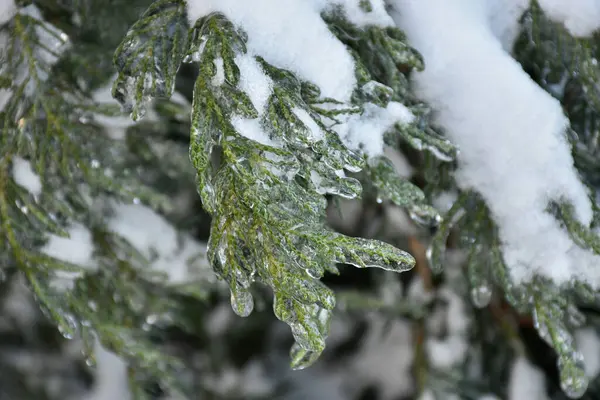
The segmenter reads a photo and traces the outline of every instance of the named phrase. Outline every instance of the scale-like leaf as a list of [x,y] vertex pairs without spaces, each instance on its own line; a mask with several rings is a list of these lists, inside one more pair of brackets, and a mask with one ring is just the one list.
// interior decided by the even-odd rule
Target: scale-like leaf
[[114,62],[119,73],[113,87],[113,95],[122,105],[126,112],[131,112],[133,120],[137,120],[145,116],[147,104],[154,97],[164,97],[168,98],[173,94],[176,74],[186,51],[188,39],[187,32],[186,3],[182,0],[160,0],[153,3],[137,22],[133,25],[115,53]]

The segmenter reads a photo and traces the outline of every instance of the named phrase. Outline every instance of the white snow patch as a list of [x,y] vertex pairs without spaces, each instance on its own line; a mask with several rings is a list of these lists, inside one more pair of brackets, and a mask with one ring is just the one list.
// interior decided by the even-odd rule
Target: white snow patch
[[434,367],[445,369],[462,362],[465,358],[469,349],[469,344],[466,338],[469,325],[469,321],[466,306],[462,298],[447,287],[443,287],[438,294],[448,302],[445,324],[447,332],[447,336],[442,339],[431,337],[427,338],[425,345],[430,362]]
[[235,393],[243,393],[247,396],[252,397],[256,397],[268,395],[273,389],[273,385],[266,374],[263,364],[255,360],[251,360],[239,370],[227,365],[217,376],[211,375],[203,377],[204,385],[208,388],[225,397]]
[[0,25],[1,25],[11,20],[12,18],[15,14],[17,9],[14,0],[3,0],[1,1],[0,2]]
[[221,12],[235,24],[245,30],[248,35],[248,48],[250,55],[260,55],[268,62],[280,68],[288,69],[304,79],[319,86],[323,96],[345,101],[349,100],[356,83],[353,60],[343,44],[336,39],[320,16],[323,1],[290,0],[286,1],[276,0],[258,0],[241,2],[237,0],[188,0],[188,17],[191,24],[195,23],[197,19],[213,12]]
[[250,119],[236,116],[231,119],[231,123],[238,133],[247,138],[255,141],[262,144],[276,147],[276,143],[269,137],[262,127],[260,123],[259,119]]
[[[586,225],[591,221],[592,211],[587,191],[574,168],[569,146],[564,135],[568,122],[558,101],[535,84],[503,48],[501,41],[496,35],[503,31],[498,25],[492,30],[489,14],[497,0],[393,0],[398,9],[391,15],[407,35],[410,42],[423,56],[427,64],[425,72],[415,74],[416,92],[436,109],[439,123],[460,150],[457,180],[461,188],[477,190],[484,197],[499,227],[505,260],[515,281],[528,281],[536,272],[561,283],[575,277],[586,280],[597,287],[600,283],[600,276],[594,266],[600,262],[600,258],[578,248],[555,219],[545,211],[550,200],[568,199],[573,203],[578,219]],[[505,0],[507,5],[521,4]]]
[[422,392],[418,399],[419,400],[437,400],[434,394],[431,389],[426,389],[426,390]]
[[[262,68],[254,57],[246,54],[247,55],[238,55],[235,60],[240,72],[240,80],[238,84],[238,88],[247,94],[255,108],[260,115],[264,114],[267,106],[268,100],[272,93],[272,81],[264,72]],[[275,141],[270,138],[261,125],[260,118],[249,119],[241,116],[235,116],[230,120],[233,126],[239,134],[262,144],[273,146],[278,146]]]
[[356,150],[361,150],[369,157],[374,157],[383,154],[384,150],[384,144],[383,135],[397,123],[408,124],[414,120],[414,116],[407,107],[397,102],[389,102],[387,107],[383,108],[371,103],[366,104],[362,113],[349,115],[347,121],[339,125],[333,127],[348,148]]
[[524,357],[520,356],[515,361],[512,368],[509,383],[508,400],[548,400],[548,398],[545,387],[545,377],[542,371],[534,366]]
[[392,399],[402,394],[411,393],[413,386],[413,381],[411,377],[411,368],[414,356],[414,349],[410,324],[402,320],[395,320],[391,323],[377,314],[369,315],[370,327],[361,349],[353,359],[348,374],[354,383],[375,384],[381,388],[380,395],[382,399]]
[[313,139],[313,140],[317,141],[323,139],[325,135],[323,131],[316,122],[309,114],[306,110],[295,107],[292,111],[309,130]]
[[[30,17],[39,21],[39,25],[35,27],[35,33],[40,44],[34,48],[35,58],[37,62],[52,65],[57,62],[60,55],[70,47],[69,38],[66,34],[53,25],[45,21],[41,12],[36,5],[31,4],[19,9],[19,13]],[[36,68],[37,79],[44,81],[48,78],[48,69]],[[28,82],[25,92],[28,95],[32,95],[36,88],[36,83],[34,78]],[[16,83],[20,83],[26,78],[29,73],[29,66],[23,65],[23,74],[15,79]]]
[[247,94],[255,107],[259,114],[263,114],[265,110],[268,100],[272,92],[272,81],[265,73],[254,57],[247,55],[239,55],[234,59],[240,71],[240,80],[238,85],[239,89]]
[[401,152],[396,149],[392,147],[385,147],[383,153],[392,163],[396,172],[399,176],[404,178],[408,178],[412,177],[413,173],[413,168],[408,161],[405,156]]
[[448,212],[458,198],[458,194],[454,191],[444,191],[435,197],[432,202],[434,207],[443,213]]
[[376,26],[385,27],[394,25],[393,21],[385,9],[385,4],[383,0],[369,0],[371,7],[371,11],[364,11],[360,6],[360,0],[313,0],[317,4],[319,4],[326,10],[331,7],[342,6],[346,19],[359,27],[370,26]]
[[231,306],[227,302],[223,302],[217,306],[211,312],[208,316],[206,323],[207,331],[212,337],[217,337],[223,333],[229,327],[234,316]]
[[212,79],[211,83],[215,86],[220,86],[225,82],[225,78],[224,63],[222,58],[216,58],[214,61],[215,69],[216,67],[216,72]]
[[575,334],[575,340],[577,349],[584,357],[584,362],[586,375],[591,379],[595,378],[600,372],[600,339],[595,329],[591,328],[579,329]]
[[47,243],[42,247],[42,251],[49,256],[71,263],[86,267],[94,268],[94,263],[92,258],[94,247],[91,232],[83,225],[76,223],[67,228],[68,238],[51,234]]
[[38,316],[39,310],[38,306],[34,301],[31,293],[25,281],[24,277],[21,275],[14,279],[11,283],[2,306],[3,314],[11,317],[11,324],[13,320],[21,329],[31,330]]
[[431,302],[434,295],[434,291],[426,291],[423,280],[419,275],[415,275],[410,282],[407,292],[407,298],[412,302],[419,304],[427,304]]
[[[12,96],[13,91],[6,89],[0,89],[0,111],[3,111],[6,105],[9,101]],[[3,35],[0,35],[0,51],[2,51],[3,47],[1,42],[4,38],[3,39]]]
[[[14,0],[0,0],[0,26],[12,19],[17,12],[23,15],[26,15],[40,21],[39,25],[35,27],[35,32],[41,45],[34,49],[35,57],[39,62],[51,65],[55,63],[60,55],[69,47],[68,42],[68,36],[51,24],[48,23],[43,20],[40,10],[33,4],[23,7],[17,9]],[[12,79],[13,87],[22,84],[29,76],[29,67],[23,61],[17,68]],[[0,52],[4,51],[10,44],[12,39],[9,32],[4,31],[0,33]],[[0,109],[2,111],[12,96],[12,90],[0,89]],[[30,96],[36,91],[36,84],[35,80],[29,80],[27,84],[24,92],[26,96]],[[38,68],[36,72],[38,79],[43,81],[47,79],[47,70]]]
[[510,52],[512,51],[513,44],[519,33],[521,28],[520,19],[522,15],[530,5],[530,0],[486,0],[481,3],[487,3],[487,17],[489,21],[490,27],[495,36],[500,40],[505,51]]
[[113,353],[107,350],[97,341],[95,347],[96,368],[95,381],[92,391],[84,396],[82,400],[111,400],[116,399],[123,400],[127,400],[131,398],[128,382],[127,364],[119,357]]
[[[121,140],[125,138],[126,129],[136,124],[129,115],[122,113],[118,115],[112,116],[95,113],[94,118],[100,125],[104,126],[107,133],[112,139]],[[93,101],[101,105],[112,105],[120,107],[118,102],[112,96],[112,85],[117,76],[115,74],[106,84],[95,90],[92,94]],[[153,107],[149,107],[145,120],[149,121],[158,121],[159,118]],[[172,100],[183,105],[188,104],[182,96],[176,93]]]
[[[91,232],[84,226],[76,222],[67,229],[68,237],[63,237],[52,234],[49,235],[49,240],[41,249],[41,251],[51,257],[92,270],[98,267],[93,258],[94,245]],[[60,291],[68,290],[73,288],[74,280],[82,276],[82,271],[71,271],[59,270],[54,272],[53,277],[51,282],[51,286]]]
[[151,261],[150,269],[167,274],[170,283],[176,284],[189,282],[192,272],[188,264],[190,259],[204,252],[204,248],[190,237],[178,234],[174,227],[161,216],[146,206],[133,204],[117,204],[114,209],[115,215],[108,220],[108,228],[126,239],[146,257]]
[[600,0],[538,0],[540,5],[550,18],[558,22],[563,23],[565,27],[569,30],[572,35],[581,37],[590,35],[600,28]]
[[30,162],[22,158],[18,157],[14,157],[12,160],[12,170],[15,181],[18,185],[24,188],[28,191],[35,196],[39,196],[42,191],[42,183],[39,177],[33,170]]

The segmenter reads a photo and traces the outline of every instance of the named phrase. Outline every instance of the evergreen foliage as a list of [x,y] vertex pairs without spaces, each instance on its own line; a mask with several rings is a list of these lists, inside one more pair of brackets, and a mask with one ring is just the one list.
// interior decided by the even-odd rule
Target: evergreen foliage
[[[428,66],[398,27],[353,24],[342,6],[330,8],[321,17],[353,58],[357,85],[349,101],[324,97],[319,86],[248,51],[248,32],[217,11],[190,23],[185,0],[18,1],[16,13],[0,27],[0,269],[7,288],[23,279],[45,315],[66,339],[80,337],[86,362],[93,364],[98,343],[126,360],[132,399],[149,399],[168,394],[192,398],[219,398],[215,390],[194,374],[219,369],[220,352],[208,347],[210,310],[227,296],[235,313],[250,320],[234,322],[228,341],[244,341],[270,319],[263,309],[272,305],[274,316],[289,325],[295,342],[290,351],[292,369],[304,369],[323,354],[332,316],[374,312],[392,320],[410,320],[413,328],[415,395],[477,399],[489,392],[507,398],[506,370],[514,358],[527,356],[530,343],[518,321],[530,318],[539,337],[536,346],[550,346],[557,356],[543,367],[559,371],[554,398],[600,395],[598,377],[589,384],[582,355],[575,343],[575,331],[587,324],[597,329],[598,293],[584,278],[559,285],[539,275],[526,285],[514,282],[503,258],[497,223],[480,193],[458,190],[454,175],[460,153],[433,121],[433,111],[414,94],[409,75]],[[513,54],[534,81],[559,100],[571,122],[569,134],[575,165],[588,187],[598,188],[599,37],[575,38],[564,26],[549,19],[535,0],[521,19],[522,29]],[[154,260],[108,223],[122,204],[144,204],[169,220],[183,236],[207,241],[207,250],[190,257],[183,281],[152,267]],[[436,366],[426,355],[427,321],[435,316],[439,300],[468,299],[473,317],[452,334],[468,336],[470,346],[484,359],[479,376],[469,375],[469,365],[477,358],[471,353],[456,368]],[[350,147],[335,128],[375,106],[384,109],[393,102],[402,104],[415,117],[409,122],[397,121],[384,133],[385,146],[405,153],[417,172],[413,180],[401,177],[390,157]],[[404,210],[416,227],[405,247],[379,233],[361,235],[337,231],[328,224],[328,206],[362,198],[363,208],[390,207]],[[360,280],[374,279],[376,284],[363,290],[338,284],[334,276],[348,273],[344,265],[404,273],[403,283],[421,281],[427,298],[417,299],[395,293],[391,302],[384,292],[394,279],[363,270]],[[578,221],[573,205],[565,200],[548,204],[548,210],[562,225],[574,243],[600,256],[600,240],[592,227]],[[72,237],[79,227],[90,234],[88,257],[60,257],[47,250],[54,239]],[[261,111],[243,81],[242,64],[255,66],[270,81],[270,92]],[[5,378],[0,377],[0,398],[60,398],[29,379],[3,392]],[[199,367],[193,357],[173,349],[180,336],[197,353],[207,352],[210,366]],[[267,137],[249,137],[240,131],[238,120],[255,120]],[[432,206],[440,193],[459,192],[451,207],[442,213]],[[122,138],[105,123],[125,114],[131,117]],[[98,99],[97,93],[108,81],[121,109]],[[196,190],[202,203],[178,209],[178,197],[186,198]],[[449,268],[451,255],[461,250],[467,255],[462,268]],[[176,91],[189,95],[191,106],[174,98]],[[30,166],[28,185],[16,176]],[[9,377],[19,373],[2,363],[0,370]],[[374,11],[369,0],[359,2],[364,13]]]

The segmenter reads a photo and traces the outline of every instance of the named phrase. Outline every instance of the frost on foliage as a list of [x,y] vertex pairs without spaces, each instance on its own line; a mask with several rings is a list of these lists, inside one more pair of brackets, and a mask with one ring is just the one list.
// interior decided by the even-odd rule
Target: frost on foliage
[[528,399],[535,400],[548,400],[549,398],[546,391],[545,377],[541,370],[532,365],[524,356],[520,356],[515,361],[511,369],[508,392],[508,400],[515,400]]
[[587,328],[579,329],[575,334],[575,341],[578,349],[584,356],[585,371],[588,378],[592,379],[597,377],[600,372],[600,338],[594,328],[589,327]]
[[[291,353],[293,367],[302,368],[313,362],[323,349],[330,317],[335,301],[332,291],[318,281],[326,271],[335,272],[335,262],[400,271],[410,268],[413,262],[409,255],[389,245],[372,240],[346,237],[325,228],[325,192],[352,199],[360,195],[361,186],[357,180],[346,175],[345,171],[356,172],[364,167],[364,149],[356,143],[354,153],[336,134],[352,126],[369,128],[375,139],[375,155],[383,152],[382,135],[388,130],[411,121],[411,112],[399,103],[393,103],[394,89],[381,85],[376,91],[367,70],[354,66],[351,54],[329,31],[314,3],[294,1],[286,4],[265,0],[247,5],[236,2],[189,2],[189,18],[195,23],[186,60],[198,62],[200,71],[194,90],[190,157],[198,172],[198,185],[204,206],[213,216],[208,256],[216,273],[230,284],[232,306],[238,315],[246,316],[252,312],[254,301],[249,289],[255,280],[270,286],[274,293],[274,312],[279,319],[289,324],[296,341]],[[380,176],[382,191],[406,206],[424,200],[417,188],[399,179],[385,185],[386,179]],[[388,38],[387,44],[395,43],[399,48],[387,48],[389,62],[410,64],[414,57],[401,57],[402,51],[412,54],[412,50]],[[373,164],[374,174],[391,174],[384,158]],[[268,5],[269,13],[259,11]],[[356,86],[358,80],[365,89]]]

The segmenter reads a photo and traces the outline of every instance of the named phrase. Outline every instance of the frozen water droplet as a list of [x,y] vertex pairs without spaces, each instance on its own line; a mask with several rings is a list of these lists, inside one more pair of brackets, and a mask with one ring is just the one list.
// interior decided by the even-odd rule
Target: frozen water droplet
[[441,254],[436,253],[441,252],[446,249],[441,249],[436,252],[435,248],[433,243],[426,249],[426,258],[431,269],[433,273],[442,273],[444,261],[441,259],[443,258]]
[[96,365],[96,360],[94,356],[89,356],[85,358],[85,362],[88,367],[95,367]]
[[489,286],[484,284],[477,287],[472,288],[471,295],[472,301],[475,306],[479,308],[483,308],[487,306],[490,302],[492,295],[492,291]]
[[291,365],[290,365],[293,370],[301,370],[306,368],[315,362],[321,353],[305,349],[296,343],[295,342],[290,351]]
[[409,216],[414,222],[422,226],[436,227],[442,222],[442,218],[438,212],[434,208],[426,206],[411,206],[408,210]]
[[27,206],[24,205],[24,204],[17,200],[18,201],[15,201],[16,206],[18,207],[23,214],[27,215],[29,211]]
[[585,373],[585,369],[583,363],[583,358],[580,353],[574,352],[571,358],[566,358],[560,357],[558,361],[558,367],[560,371],[560,385],[562,390],[569,398],[578,399],[584,395],[589,385],[589,381]]
[[253,298],[250,292],[244,290],[239,289],[231,291],[231,305],[234,312],[238,315],[242,317],[246,317],[250,315],[253,310],[254,304]]
[[74,316],[68,314],[64,314],[62,323],[58,324],[58,329],[62,336],[67,339],[73,339],[77,332],[78,328],[78,324]]

